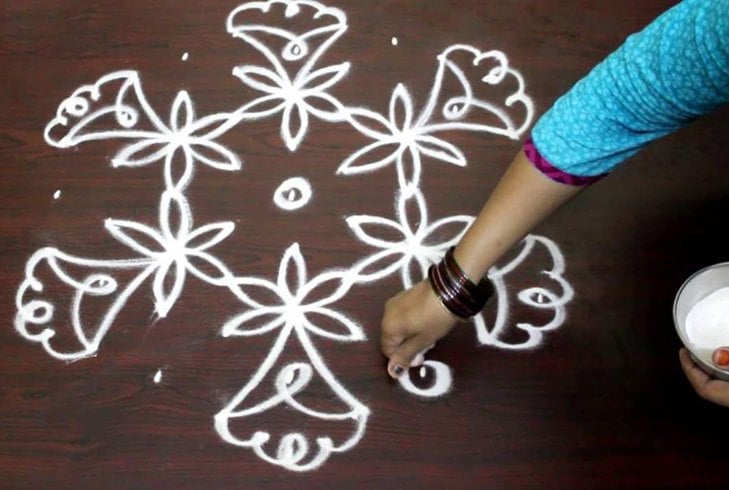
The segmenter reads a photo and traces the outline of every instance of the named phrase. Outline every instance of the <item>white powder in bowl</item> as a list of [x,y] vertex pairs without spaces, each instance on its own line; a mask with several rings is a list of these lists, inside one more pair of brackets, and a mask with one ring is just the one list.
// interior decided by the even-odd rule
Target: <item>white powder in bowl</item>
[[729,346],[729,286],[715,291],[692,307],[686,318],[685,328],[689,342],[696,348],[713,350],[719,347]]

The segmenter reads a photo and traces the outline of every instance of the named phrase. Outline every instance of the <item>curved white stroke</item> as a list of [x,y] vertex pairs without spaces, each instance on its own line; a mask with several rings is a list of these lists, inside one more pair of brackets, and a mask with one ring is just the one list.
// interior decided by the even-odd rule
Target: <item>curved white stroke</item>
[[[347,30],[346,16],[342,10],[325,6],[318,2],[306,0],[271,0],[244,3],[232,11],[226,22],[228,32],[235,37],[242,39],[263,54],[274,70],[256,65],[243,65],[235,68],[232,73],[249,87],[264,93],[264,98],[270,97],[281,102],[276,108],[283,111],[281,125],[281,137],[290,151],[294,151],[299,147],[308,131],[310,114],[327,122],[339,122],[345,119],[344,106],[326,91],[340,81],[349,71],[351,65],[348,61],[314,70],[315,65],[321,57]],[[285,7],[283,14],[288,18],[302,14],[307,10],[313,11],[312,17],[323,22],[322,26],[299,34],[275,25],[275,6]],[[282,38],[288,42],[281,53],[276,53],[257,36]],[[253,11],[272,17],[270,24],[249,24],[244,17]],[[288,62],[305,60],[294,76],[289,74]],[[325,37],[317,49],[310,49],[309,43],[317,37]]]
[[[516,138],[530,126],[533,113],[532,101],[525,93],[524,80],[500,50],[482,51],[465,44],[452,45],[439,55],[435,80],[424,108],[417,110],[411,93],[402,83],[395,86],[385,115],[360,107],[347,107],[328,92],[350,72],[350,61],[316,67],[323,56],[348,29],[345,12],[311,0],[248,1],[232,11],[227,20],[227,31],[262,53],[270,66],[240,65],[232,71],[243,83],[261,94],[232,111],[197,117],[189,93],[179,91],[164,122],[147,101],[137,71],[125,70],[107,74],[92,84],[81,87],[59,105],[55,118],[46,126],[44,136],[50,145],[66,148],[88,141],[122,138],[131,141],[112,158],[113,166],[137,167],[160,161],[163,165],[164,184],[158,229],[129,220],[108,219],[105,226],[112,235],[140,255],[140,259],[97,261],[76,258],[58,253],[48,261],[55,274],[77,291],[71,300],[73,330],[82,348],[77,353],[48,352],[67,361],[94,354],[112,321],[91,336],[80,322],[85,297],[119,294],[119,286],[111,275],[96,272],[80,279],[69,276],[57,262],[79,260],[93,268],[140,268],[137,276],[117,297],[109,314],[114,317],[144,280],[151,277],[157,312],[162,317],[176,304],[188,273],[210,285],[227,289],[249,309],[228,321],[222,330],[225,336],[249,337],[276,331],[279,337],[264,363],[237,396],[240,404],[274,367],[288,338],[297,337],[310,361],[285,365],[275,378],[276,395],[258,410],[284,404],[307,416],[357,424],[351,438],[336,444],[326,436],[310,440],[300,432],[287,433],[273,450],[265,433],[256,432],[245,442],[226,432],[229,418],[251,416],[241,405],[225,407],[214,419],[219,432],[236,443],[244,442],[263,460],[298,472],[320,467],[332,453],[350,450],[362,438],[370,410],[349,394],[329,370],[311,340],[313,335],[343,343],[365,339],[364,331],[345,314],[332,308],[354,285],[374,281],[398,272],[407,288],[463,234],[442,238],[442,227],[467,227],[474,218],[456,215],[430,223],[422,190],[423,160],[428,158],[462,167],[468,162],[462,149],[434,134],[454,130],[465,130]],[[373,141],[351,155],[340,165],[338,174],[355,175],[394,165],[399,188],[394,219],[359,214],[346,220],[356,237],[376,251],[345,270],[331,270],[310,279],[297,244],[285,251],[277,281],[236,275],[209,250],[233,232],[233,222],[210,223],[195,229],[185,191],[194,178],[196,162],[217,170],[239,170],[241,159],[215,140],[240,124],[281,115],[280,135],[291,152],[305,140],[312,117],[331,123],[346,122]],[[526,288],[515,297],[527,306],[554,311],[553,319],[543,326],[516,323],[529,334],[529,346],[538,344],[543,331],[561,326],[572,291],[557,263],[547,272],[562,289]],[[32,274],[18,290],[16,328],[31,340],[41,342],[46,330],[34,334],[29,327],[52,322],[53,305],[42,300],[25,300],[26,293],[37,293]],[[496,324],[489,330],[480,316],[476,320],[480,341],[504,348],[524,348],[500,343],[499,336],[509,325],[508,292],[504,276],[523,262],[522,254],[506,267],[492,271],[499,304]],[[333,392],[351,408],[339,413],[325,413],[297,401],[314,375],[324,376]],[[518,88],[500,104],[477,98],[480,87],[497,85],[514,80]],[[470,80],[453,56],[460,52],[472,56],[474,68],[485,62],[494,67],[477,80]],[[291,19],[310,14],[320,25],[303,33],[289,28]],[[489,126],[468,120],[481,112],[494,115],[502,125]],[[444,78],[453,75],[463,92],[455,94],[442,94]],[[436,383],[418,396],[441,396],[445,377],[436,374]],[[271,293],[281,301],[272,305],[258,297],[256,291]],[[508,110],[523,104],[525,119],[513,119]],[[283,39],[284,47],[278,52],[265,36]],[[425,361],[440,367],[452,382],[449,367],[434,361]],[[248,22],[249,14],[261,14],[262,22]],[[382,230],[399,232],[403,239],[393,239]],[[116,129],[98,123],[113,121]],[[523,256],[535,245],[526,243]]]
[[[307,58],[300,73],[304,77],[319,59],[339,37],[345,33],[348,27],[346,14],[340,9],[326,6],[318,2],[310,0],[269,0],[249,2],[242,4],[233,10],[229,15],[226,22],[227,31],[234,37],[242,39],[263,54],[272,65],[277,73],[283,77],[287,72],[284,66],[284,61],[296,61]],[[310,9],[314,11],[312,17],[323,22],[323,26],[298,34],[275,25],[276,19],[272,17],[270,25],[260,24],[247,24],[243,18],[248,12],[256,10],[264,14],[273,16],[273,7],[278,5],[285,7],[285,16],[289,18],[300,14],[302,9]],[[260,33],[281,38],[289,42],[279,56],[263,42],[255,36]],[[313,38],[328,36],[316,50],[310,52],[309,41]]]
[[414,384],[411,379],[409,370],[406,370],[398,380],[402,388],[414,395],[426,398],[434,398],[446,395],[450,390],[452,386],[452,374],[449,366],[438,361],[425,360],[419,370],[420,377],[424,377],[424,370],[431,369],[433,373],[433,381],[430,387],[424,388],[419,387]]
[[[448,48],[437,57],[439,63],[433,88],[427,103],[418,119],[418,124],[427,134],[442,131],[464,130],[489,133],[517,139],[530,127],[534,114],[533,100],[525,94],[525,83],[521,74],[510,66],[508,59],[504,53],[498,50],[482,51],[474,46],[463,44],[456,44]],[[499,64],[483,76],[479,82],[488,85],[496,85],[511,77],[516,81],[517,89],[505,99],[503,105],[497,105],[475,96],[473,85],[461,67],[450,59],[450,55],[459,51],[470,54],[473,58],[472,64],[477,67],[484,60],[494,60]],[[450,98],[442,107],[442,115],[450,121],[446,123],[430,123],[440,97],[444,78],[447,72],[452,73],[459,81],[463,89],[463,94]],[[503,126],[499,127],[485,124],[471,123],[463,121],[473,109],[479,109],[492,114],[502,122]],[[520,122],[513,120],[506,110],[517,105],[522,105],[525,112],[524,119]]]
[[[346,222],[356,237],[362,242],[380,250],[355,264],[350,270],[354,281],[358,283],[366,283],[380,280],[400,270],[404,288],[409,288],[426,276],[428,265],[438,261],[445,254],[446,250],[458,242],[472,222],[472,217],[463,215],[453,216],[430,222],[425,198],[420,189],[415,189],[410,195],[401,192],[396,203],[396,219],[365,215],[346,217]],[[436,237],[441,229],[454,223],[458,225],[455,235],[448,236],[444,239]],[[382,229],[382,235],[389,236],[394,230],[399,236],[399,240],[394,240],[378,236],[378,229]],[[413,278],[410,265],[416,265],[420,272],[420,277]],[[408,213],[409,207],[415,213]]]
[[[327,271],[309,280],[306,264],[298,244],[294,243],[285,252],[280,263],[276,282],[258,278],[237,278],[241,288],[263,288],[277,296],[279,302],[271,306],[256,302],[252,304],[257,314],[245,313],[229,321],[221,328],[223,337],[261,335],[280,328],[278,336],[266,358],[249,381],[215,417],[215,427],[221,437],[227,442],[237,446],[251,448],[261,459],[293,471],[307,471],[317,468],[327,460],[332,453],[344,452],[355,446],[364,434],[369,409],[347,391],[328,368],[321,355],[312,342],[309,335],[314,334],[339,341],[354,341],[366,338],[361,328],[344,315],[330,309],[330,305],[345,295],[352,285],[344,272]],[[336,443],[327,435],[315,437],[316,450],[312,450],[307,437],[297,431],[282,437],[276,454],[272,455],[265,446],[271,439],[270,433],[256,430],[247,438],[236,437],[230,430],[230,420],[260,414],[283,403],[303,415],[321,420],[351,422],[357,425],[350,438],[341,443]],[[263,402],[247,407],[242,407],[250,394],[261,384],[276,364],[292,336],[296,337],[307,356],[309,362],[289,364],[280,371],[275,382],[276,394]],[[328,412],[305,406],[296,399],[296,395],[305,389],[315,372],[349,409],[343,412]],[[317,326],[308,316],[324,315],[346,326],[347,335],[340,335]],[[261,327],[246,328],[245,323],[265,314],[269,315],[269,321]],[[339,283],[328,295],[310,300],[318,288],[328,286],[330,282]]]
[[[34,253],[26,264],[25,277],[16,294],[16,306],[15,329],[27,340],[40,343],[49,355],[56,359],[64,361],[74,361],[95,355],[103,339],[119,313],[130,297],[154,271],[151,261],[135,259],[119,260],[98,260],[76,257],[62,252],[54,248],[43,248]],[[75,290],[70,306],[72,331],[82,348],[71,352],[62,352],[55,349],[50,343],[58,331],[51,325],[55,309],[51,300],[37,299],[28,299],[43,294],[44,284],[35,276],[36,268],[45,261],[58,279]],[[81,320],[80,310],[84,296],[107,296],[115,293],[119,293],[100,321],[95,333],[89,336]],[[123,290],[119,291],[117,281],[108,274],[94,273],[80,280],[75,278],[64,269],[61,262],[97,270],[120,270],[141,269],[139,273]],[[32,333],[29,328],[31,325],[35,327],[44,326],[40,332]]]
[[[564,324],[566,317],[566,305],[574,298],[574,291],[570,283],[564,278],[565,266],[564,256],[555,242],[545,237],[536,235],[529,235],[524,239],[521,251],[513,260],[501,267],[493,267],[489,272],[489,277],[495,288],[495,297],[497,308],[494,325],[488,326],[481,313],[473,318],[478,340],[481,344],[513,350],[534,348],[541,344],[545,332],[557,329]],[[518,292],[517,297],[523,304],[537,309],[553,311],[553,318],[541,326],[525,322],[517,322],[514,327],[526,333],[526,340],[516,343],[509,343],[501,340],[505,330],[509,327],[510,308],[505,276],[517,269],[528,257],[537,245],[544,246],[552,262],[551,268],[540,272],[546,275],[558,285],[558,291],[540,287],[527,288]]]
[[313,194],[311,186],[307,180],[301,177],[294,177],[286,180],[278,187],[274,194],[274,203],[280,208],[287,211],[292,211],[300,209],[308,204],[311,199]]
[[[254,375],[244,387],[215,417],[215,427],[222,439],[231,444],[252,449],[257,456],[266,461],[289,470],[301,472],[315,469],[322,465],[333,453],[340,453],[352,449],[361,439],[364,434],[370,410],[350,394],[336,379],[324,362],[320,354],[313,345],[304,329],[291,324],[282,330],[268,355]],[[296,411],[310,417],[322,420],[347,422],[355,424],[355,429],[347,439],[340,443],[336,443],[327,435],[313,438],[318,450],[309,451],[308,439],[300,433],[292,433],[282,437],[277,456],[271,455],[265,446],[271,439],[271,434],[264,431],[255,431],[247,438],[239,438],[231,432],[230,424],[231,420],[259,414],[283,403]],[[296,363],[300,366],[306,366],[302,376],[298,378],[290,374],[291,364],[286,365],[279,373],[275,382],[276,394],[263,402],[246,408],[239,408],[250,394],[259,386],[278,360],[287,342],[292,334],[296,335],[309,359],[309,364]],[[311,379],[313,372],[317,373],[340,400],[348,406],[349,410],[342,412],[329,412],[313,409],[302,404],[295,399],[296,395],[305,389]],[[290,451],[282,451],[287,441],[302,440],[306,442],[306,450],[297,452],[297,458],[285,457]]]
[[[142,114],[160,132],[166,127],[148,102],[142,90],[138,72],[131,70],[122,70],[105,75],[92,84],[82,86],[77,89],[59,105],[54,118],[45,126],[44,139],[49,145],[61,148],[67,148],[89,141],[119,138],[147,138],[157,134],[153,131],[133,129],[139,124]],[[113,115],[120,128],[111,130],[107,129],[84,132],[93,123],[108,115]],[[107,85],[121,81],[121,86],[112,102],[105,104],[101,102],[103,88]],[[67,132],[61,139],[55,139],[51,133],[59,128],[68,128]],[[68,126],[72,119],[79,119],[70,127]],[[137,100],[126,101],[132,97]]]

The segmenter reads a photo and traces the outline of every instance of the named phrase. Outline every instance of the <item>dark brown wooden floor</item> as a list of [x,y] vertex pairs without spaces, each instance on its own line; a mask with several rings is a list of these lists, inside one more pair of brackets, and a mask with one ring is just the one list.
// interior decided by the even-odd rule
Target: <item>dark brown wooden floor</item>
[[[230,71],[251,58],[252,48],[226,34],[224,20],[237,3],[157,0],[142,2],[6,1],[0,15],[0,319],[0,489],[101,488],[638,488],[707,488],[711,483],[725,485],[729,456],[729,412],[696,397],[680,370],[671,315],[673,296],[685,277],[703,266],[729,258],[725,228],[729,199],[726,153],[729,113],[725,109],[654,145],[580,197],[537,231],[557,242],[566,256],[567,278],[577,291],[565,326],[550,333],[538,350],[510,352],[478,345],[473,329],[465,326],[439,345],[431,356],[453,367],[455,388],[446,397],[428,402],[410,395],[386,377],[377,341],[383,302],[402,287],[397,277],[355,289],[336,306],[363,325],[370,341],[345,344],[319,339],[316,345],[340,382],[372,411],[363,440],[349,452],[334,455],[316,472],[298,474],[270,465],[246,449],[225,445],[213,428],[213,416],[246,383],[269,348],[273,336],[222,340],[219,327],[240,308],[232,297],[198,281],[190,281],[168,317],[155,322],[151,287],[142,286],[112,326],[96,357],[69,364],[55,360],[14,331],[15,297],[28,257],[47,245],[82,257],[125,257],[129,250],[109,236],[103,225],[105,217],[155,223],[161,185],[159,164],[137,169],[113,169],[109,162],[119,143],[88,143],[66,151],[46,145],[42,131],[61,101],[77,88],[117,69],[138,69],[149,101],[165,115],[178,89],[189,90],[199,115],[232,110],[252,95]],[[333,62],[352,61],[351,73],[332,90],[341,101],[385,112],[392,89],[402,81],[421,105],[431,86],[438,53],[455,42],[504,51],[524,77],[539,114],[631,33],[674,2],[670,1],[341,0],[328,2],[346,11],[350,28],[327,55]],[[347,231],[341,216],[358,213],[391,216],[394,193],[392,167],[361,178],[334,175],[340,161],[367,142],[348,126],[313,121],[301,148],[291,154],[280,141],[280,115],[230,131],[224,142],[245,159],[244,170],[233,174],[200,168],[188,192],[197,223],[235,221],[235,234],[215,248],[220,258],[237,270],[272,279],[284,248],[298,241],[312,272],[352,262],[370,251]],[[470,159],[466,170],[429,161],[426,196],[432,216],[476,213],[520,144],[502,137],[460,133],[453,138]],[[279,182],[297,174],[309,177],[315,190],[313,203],[299,212],[281,213],[270,200]],[[163,367],[163,381],[156,385],[151,377]]]

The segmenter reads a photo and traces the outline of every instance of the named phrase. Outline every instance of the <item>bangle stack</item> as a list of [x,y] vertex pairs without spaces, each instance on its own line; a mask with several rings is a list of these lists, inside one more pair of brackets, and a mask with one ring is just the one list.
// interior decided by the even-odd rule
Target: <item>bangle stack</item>
[[453,255],[454,247],[451,247],[446,253],[444,259],[436,265],[432,265],[428,271],[428,277],[432,288],[438,298],[447,310],[462,320],[468,319],[481,311],[494,292],[493,286],[489,280],[484,278],[477,284],[473,282],[457,263]]

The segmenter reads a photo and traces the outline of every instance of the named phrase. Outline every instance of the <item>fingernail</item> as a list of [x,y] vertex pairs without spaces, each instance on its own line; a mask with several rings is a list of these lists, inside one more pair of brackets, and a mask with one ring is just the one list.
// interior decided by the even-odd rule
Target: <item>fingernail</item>
[[717,366],[724,368],[725,367],[729,367],[729,348],[719,348],[714,351],[712,358],[713,363]]
[[393,369],[394,374],[399,377],[400,376],[404,373],[404,368],[400,365],[395,365],[395,367]]

